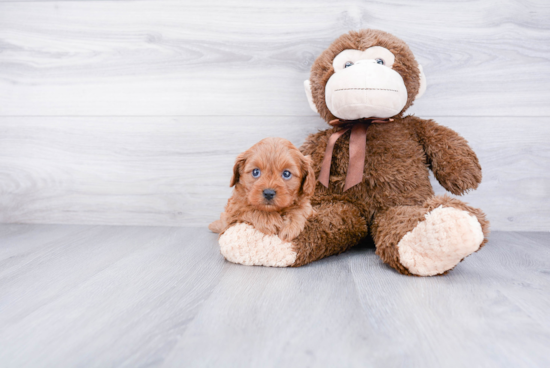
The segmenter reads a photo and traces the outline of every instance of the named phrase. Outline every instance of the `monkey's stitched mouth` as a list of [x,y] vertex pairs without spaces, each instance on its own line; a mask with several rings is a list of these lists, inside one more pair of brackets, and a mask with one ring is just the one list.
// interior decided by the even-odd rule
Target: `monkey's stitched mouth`
[[398,92],[398,90],[391,89],[375,88],[345,88],[341,89],[338,89],[334,90],[335,92],[339,91],[356,90],[376,90],[387,91]]

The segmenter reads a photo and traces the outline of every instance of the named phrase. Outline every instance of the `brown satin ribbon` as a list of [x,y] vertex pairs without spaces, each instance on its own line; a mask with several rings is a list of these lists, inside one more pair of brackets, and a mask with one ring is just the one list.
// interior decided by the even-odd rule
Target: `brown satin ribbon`
[[392,122],[394,119],[388,119],[366,118],[367,119],[349,120],[334,119],[328,123],[332,126],[342,128],[331,135],[328,141],[323,161],[321,167],[321,171],[318,179],[327,189],[329,185],[330,170],[334,146],[337,140],[346,132],[351,129],[349,148],[349,163],[345,183],[344,191],[358,184],[362,181],[365,163],[366,143],[366,135],[368,127],[373,123],[385,123]]

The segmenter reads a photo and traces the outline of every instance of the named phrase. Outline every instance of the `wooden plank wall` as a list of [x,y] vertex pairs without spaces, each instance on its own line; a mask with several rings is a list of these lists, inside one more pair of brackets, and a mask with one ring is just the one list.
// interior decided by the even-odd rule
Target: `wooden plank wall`
[[394,0],[385,2],[305,0],[255,1],[0,1],[0,222],[141,225],[204,225],[217,217],[230,193],[228,183],[234,156],[265,136],[282,136],[299,145],[308,134],[326,126],[309,108],[301,87],[316,56],[336,37],[349,30],[369,27],[386,30],[407,41],[424,68],[428,81],[427,93],[409,111],[419,116],[431,118],[460,132],[475,147],[484,169],[484,182],[478,190],[465,196],[466,201],[487,211],[495,230],[550,231],[550,2],[543,0],[430,1]]

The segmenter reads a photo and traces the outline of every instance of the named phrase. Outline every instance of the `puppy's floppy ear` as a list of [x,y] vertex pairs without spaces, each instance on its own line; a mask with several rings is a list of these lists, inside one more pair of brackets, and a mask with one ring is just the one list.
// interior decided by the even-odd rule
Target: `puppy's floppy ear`
[[314,193],[316,185],[316,180],[315,173],[313,169],[312,160],[310,156],[305,156],[302,160],[302,171],[303,175],[302,182],[302,193],[304,196],[311,197]]
[[230,187],[232,187],[236,185],[239,181],[240,177],[240,171],[244,165],[248,157],[248,151],[245,151],[237,156],[235,164],[233,168],[233,174],[230,183]]

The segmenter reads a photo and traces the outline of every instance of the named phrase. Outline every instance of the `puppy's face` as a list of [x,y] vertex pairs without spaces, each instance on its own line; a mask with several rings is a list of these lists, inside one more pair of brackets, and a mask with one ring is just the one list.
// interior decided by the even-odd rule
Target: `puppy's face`
[[234,173],[230,186],[239,185],[243,189],[246,202],[260,210],[267,211],[279,211],[290,206],[302,197],[312,197],[315,186],[315,175],[311,166],[311,158],[303,156],[295,146],[287,140],[280,138],[266,138],[238,156],[234,169]]

